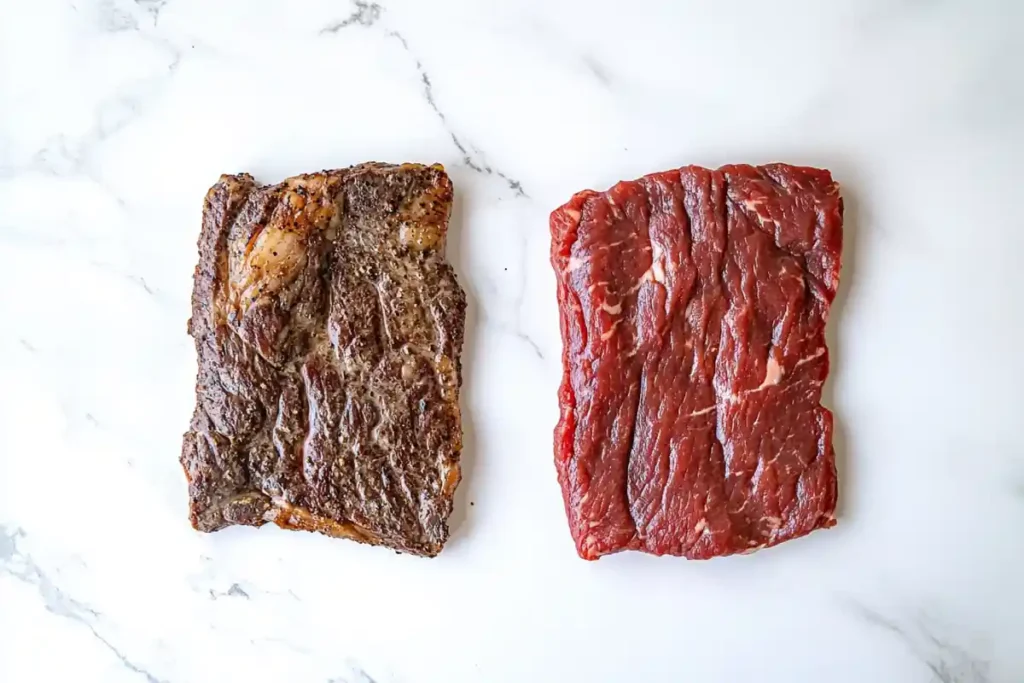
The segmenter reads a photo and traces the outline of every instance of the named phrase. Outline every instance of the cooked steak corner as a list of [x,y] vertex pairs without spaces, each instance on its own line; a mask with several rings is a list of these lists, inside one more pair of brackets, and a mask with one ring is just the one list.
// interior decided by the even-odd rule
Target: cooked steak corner
[[271,521],[285,528],[309,530],[427,556],[437,555],[448,537],[447,521],[460,475],[461,425],[458,399],[461,382],[460,352],[464,334],[465,296],[443,256],[453,185],[441,166],[365,164],[347,169],[298,176],[272,186],[258,186],[248,174],[222,176],[206,195],[189,326],[198,354],[197,404],[191,426],[184,438],[181,460],[188,480],[192,526],[207,533],[234,524],[258,526]]

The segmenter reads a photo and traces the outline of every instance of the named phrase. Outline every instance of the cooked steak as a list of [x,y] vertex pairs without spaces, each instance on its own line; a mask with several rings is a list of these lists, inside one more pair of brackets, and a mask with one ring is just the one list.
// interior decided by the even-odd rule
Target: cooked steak
[[222,176],[206,195],[189,326],[198,354],[197,406],[180,456],[189,484],[191,524],[200,531],[214,531],[233,524],[258,526],[271,521],[285,528],[311,530],[426,556],[436,556],[448,537],[447,521],[460,475],[461,424],[458,399],[461,380],[460,352],[464,334],[465,296],[443,256],[453,185],[441,166],[365,164],[347,169],[298,176],[272,186],[258,186],[248,174]]
[[551,256],[556,275],[564,350],[560,418],[555,437],[555,459],[571,531],[580,557],[591,559],[624,549],[703,558],[755,550],[834,525],[837,485],[832,438],[832,414],[818,403],[830,363],[823,330],[839,281],[843,203],[828,171],[776,164],[762,167],[727,166],[717,170],[689,167],[618,184],[607,192],[582,191],[551,215]]

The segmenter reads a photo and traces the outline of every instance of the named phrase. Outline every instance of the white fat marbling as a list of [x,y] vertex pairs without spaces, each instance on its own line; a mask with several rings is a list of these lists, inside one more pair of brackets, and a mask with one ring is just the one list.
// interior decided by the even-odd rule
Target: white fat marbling
[[[817,0],[682,2],[329,0],[0,0],[0,583],[0,681],[346,681],[350,683],[507,683],[523,681],[1016,683],[1024,679],[1024,417],[1022,159],[1024,155],[1024,3],[1008,0]],[[848,210],[844,278],[830,327],[834,373],[825,390],[836,415],[842,493],[838,527],[772,550],[703,563],[625,553],[587,564],[573,553],[551,462],[560,348],[546,216],[575,191],[679,165],[775,160],[828,166],[843,184]],[[309,534],[244,528],[200,536],[185,523],[186,490],[177,457],[193,403],[194,351],[185,331],[202,195],[221,172],[250,171],[262,181],[369,160],[444,162],[458,190],[449,251],[471,300],[465,353],[465,472],[449,547],[431,562]]]

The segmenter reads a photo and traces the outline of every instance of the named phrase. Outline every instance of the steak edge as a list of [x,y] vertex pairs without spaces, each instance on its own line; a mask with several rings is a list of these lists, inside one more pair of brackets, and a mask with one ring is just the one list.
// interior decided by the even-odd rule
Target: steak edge
[[606,192],[582,191],[551,214],[551,261],[556,275],[563,347],[563,377],[559,391],[560,417],[555,432],[555,462],[570,529],[579,555],[586,560],[627,549],[699,559],[759,550],[834,524],[837,489],[831,412],[820,405],[821,388],[830,369],[824,330],[839,278],[844,204],[828,170],[773,164],[764,166],[730,165],[714,170],[690,166],[619,183]]
[[464,333],[465,297],[443,252],[454,191],[442,166],[370,164],[297,176],[272,186],[258,186],[248,174],[222,176],[206,195],[189,326],[199,356],[195,413],[183,441],[181,460],[188,482],[191,524],[208,533],[232,525],[260,526],[271,521],[284,528],[308,530],[426,556],[436,556],[448,537],[447,522],[461,475],[460,356]]

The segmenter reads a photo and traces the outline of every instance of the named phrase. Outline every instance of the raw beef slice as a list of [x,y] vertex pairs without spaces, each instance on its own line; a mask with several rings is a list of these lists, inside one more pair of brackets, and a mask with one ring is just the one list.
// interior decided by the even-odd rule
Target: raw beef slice
[[225,176],[206,194],[189,329],[195,340],[199,364],[196,409],[180,456],[189,484],[190,520],[197,530],[212,531],[234,524],[259,526],[271,521],[285,528],[312,530],[431,557],[440,551],[448,535],[447,521],[460,475],[461,426],[458,398],[461,380],[460,353],[464,331],[465,297],[443,252],[452,199],[452,184],[441,166],[366,164],[352,168],[298,176],[272,186],[258,186],[248,174]]
[[754,551],[834,525],[837,487],[832,440],[832,415],[818,402],[830,362],[823,332],[839,280],[843,203],[829,171],[775,164],[766,166],[686,167],[618,184],[606,192],[582,191],[551,214],[552,263],[556,273],[563,342],[563,379],[559,394],[561,413],[555,436],[555,459],[570,527],[579,555],[587,560],[625,549],[702,558]]

